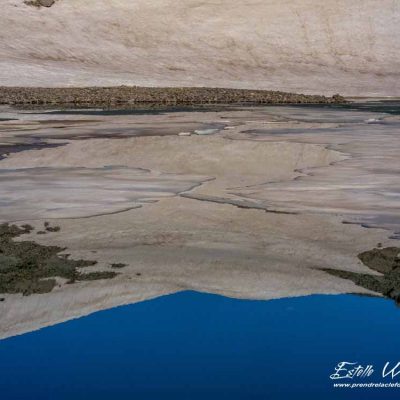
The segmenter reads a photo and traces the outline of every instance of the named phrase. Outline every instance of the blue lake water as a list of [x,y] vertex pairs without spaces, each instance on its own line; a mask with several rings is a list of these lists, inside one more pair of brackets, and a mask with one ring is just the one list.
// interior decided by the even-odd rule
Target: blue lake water
[[333,382],[329,377],[339,361],[352,361],[364,365],[373,364],[375,372],[370,378],[355,378],[339,381],[348,383],[377,382],[400,382],[400,375],[393,379],[381,377],[382,366],[388,361],[395,364],[400,360],[400,311],[393,302],[384,299],[349,295],[327,296],[316,295],[305,297],[265,301],[236,300],[214,295],[191,292],[182,292],[153,300],[96,313],[89,316],[20,336],[0,341],[0,399],[158,399],[381,399],[400,399],[400,389],[356,388],[333,388]]

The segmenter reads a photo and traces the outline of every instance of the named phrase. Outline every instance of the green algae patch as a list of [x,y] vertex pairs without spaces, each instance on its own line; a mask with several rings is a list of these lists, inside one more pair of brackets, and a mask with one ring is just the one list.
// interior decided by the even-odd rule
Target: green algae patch
[[98,262],[90,260],[70,260],[68,255],[58,254],[66,249],[56,246],[47,246],[41,245],[32,241],[23,241],[17,242],[13,240],[16,237],[30,232],[34,229],[30,225],[25,225],[21,227],[14,225],[0,224],[0,294],[21,293],[24,295],[28,295],[36,293],[49,293],[57,284],[56,277],[67,279],[68,283],[73,283],[78,281],[82,281],[102,279],[111,279],[118,274],[112,271],[84,273],[80,269],[95,265]]
[[361,273],[357,273],[343,270],[329,269],[322,269],[332,275],[345,279],[349,279],[357,285],[375,292],[380,293],[386,297],[393,299],[396,303],[400,304],[400,248],[394,247],[388,247],[386,248],[376,248],[359,254],[358,257],[367,267],[377,272],[381,273],[381,275],[374,275]]

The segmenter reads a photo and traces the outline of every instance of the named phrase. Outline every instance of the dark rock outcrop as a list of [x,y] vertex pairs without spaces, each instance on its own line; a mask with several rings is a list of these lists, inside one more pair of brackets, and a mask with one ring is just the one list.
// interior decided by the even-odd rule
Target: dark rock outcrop
[[25,4],[37,7],[51,7],[57,1],[55,0],[26,0],[25,3]]
[[0,293],[21,293],[25,295],[50,292],[57,285],[56,277],[67,279],[68,283],[73,283],[79,281],[84,281],[102,279],[109,279],[114,277],[118,274],[113,271],[95,271],[87,273],[81,272],[81,268],[89,267],[96,264],[96,261],[84,260],[73,260],[68,258],[68,255],[60,255],[59,253],[65,249],[55,246],[47,246],[41,245],[32,241],[21,241],[17,242],[12,239],[32,231],[32,227],[28,225],[20,227],[14,225],[0,224]]
[[343,270],[329,269],[323,269],[332,275],[351,280],[356,284],[372,291],[380,293],[389,298],[393,299],[396,303],[400,304],[400,248],[394,247],[389,247],[385,248],[375,248],[369,251],[358,254],[359,259],[369,268],[382,274],[380,275],[362,274]]

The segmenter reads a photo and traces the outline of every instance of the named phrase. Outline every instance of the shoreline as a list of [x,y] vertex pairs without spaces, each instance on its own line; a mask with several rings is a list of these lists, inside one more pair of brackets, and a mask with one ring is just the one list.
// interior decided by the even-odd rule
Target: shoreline
[[241,89],[195,87],[149,87],[127,86],[103,87],[73,87],[57,88],[35,87],[12,87],[0,86],[0,105],[25,106],[29,105],[74,106],[104,106],[177,105],[237,104],[255,105],[260,104],[341,104],[346,103],[345,98],[339,95],[328,97],[321,95],[308,95],[277,91]]

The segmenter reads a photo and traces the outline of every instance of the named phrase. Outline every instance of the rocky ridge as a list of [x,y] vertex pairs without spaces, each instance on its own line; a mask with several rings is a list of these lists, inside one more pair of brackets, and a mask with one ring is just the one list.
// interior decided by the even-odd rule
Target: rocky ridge
[[278,91],[215,88],[193,87],[165,88],[126,86],[119,86],[117,87],[56,88],[0,87],[0,104],[17,105],[54,105],[67,104],[79,106],[90,105],[104,105],[111,106],[141,104],[197,105],[202,104],[240,104],[244,103],[255,104],[320,104],[342,103],[346,100],[338,94],[331,97],[290,93]]

